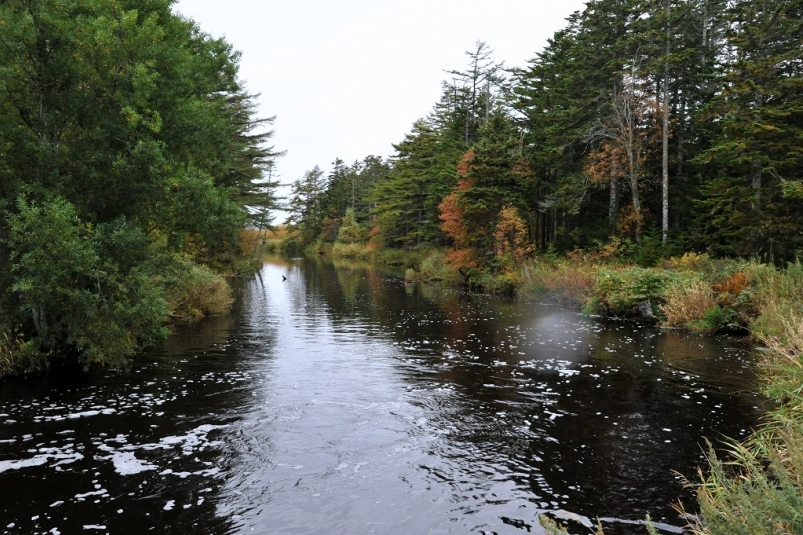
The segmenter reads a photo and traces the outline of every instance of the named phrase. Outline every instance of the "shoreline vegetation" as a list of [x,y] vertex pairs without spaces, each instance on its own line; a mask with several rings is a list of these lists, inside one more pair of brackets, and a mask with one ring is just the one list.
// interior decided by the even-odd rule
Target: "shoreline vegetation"
[[[649,322],[668,328],[681,328],[698,334],[731,333],[747,334],[764,347],[760,363],[764,393],[770,407],[763,424],[742,442],[726,439],[716,451],[726,451],[727,457],[718,456],[712,444],[708,443],[707,466],[694,475],[683,474],[688,485],[696,491],[698,514],[688,514],[683,503],[675,505],[681,517],[690,520],[686,528],[695,535],[726,534],[803,533],[803,411],[803,265],[798,260],[782,268],[752,260],[715,259],[706,254],[689,253],[659,260],[651,267],[639,266],[629,254],[628,244],[616,243],[591,251],[531,256],[500,272],[465,271],[448,263],[452,252],[445,248],[423,248],[415,251],[385,250],[365,244],[316,243],[303,252],[335,259],[351,259],[404,270],[405,281],[461,284],[486,293],[515,294],[525,299],[544,299],[591,314]],[[283,238],[265,241],[267,251],[277,253],[297,246],[292,233],[283,228]],[[542,526],[550,535],[568,533],[556,519],[542,516]],[[658,533],[647,518],[644,533]],[[594,533],[603,534],[601,525]]]
[[[123,335],[123,345],[111,348],[117,355],[113,362],[104,363],[124,370],[130,363],[129,358],[139,351],[169,335],[170,328],[182,324],[193,323],[207,317],[228,313],[234,300],[228,279],[257,270],[264,264],[264,248],[258,246],[264,239],[265,231],[249,229],[242,232],[238,241],[238,248],[219,258],[213,266],[176,257],[162,264],[160,276],[153,276],[150,282],[154,285],[154,292],[158,294],[153,300],[158,304],[147,311],[150,315],[148,321],[156,332],[151,338],[135,339]],[[6,324],[0,323],[0,380],[39,374],[47,371],[51,366],[79,362],[77,353],[67,353],[65,362],[59,362],[53,351],[43,351],[35,339],[26,338],[22,330],[14,331]],[[147,297],[140,294],[139,299]]]

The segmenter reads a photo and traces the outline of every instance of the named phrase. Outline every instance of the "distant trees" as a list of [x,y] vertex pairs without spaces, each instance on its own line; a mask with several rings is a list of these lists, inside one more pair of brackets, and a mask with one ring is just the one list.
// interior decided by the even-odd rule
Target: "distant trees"
[[[334,172],[325,193],[333,230],[342,222],[346,207],[353,206],[356,220],[370,225],[372,238],[389,247],[452,246],[455,262],[496,269],[498,226],[520,229],[511,212],[523,225],[534,250],[597,247],[609,239],[630,240],[643,261],[692,249],[723,255],[756,255],[765,260],[788,261],[803,252],[803,211],[801,109],[803,51],[800,0],[759,1],[693,0],[589,0],[524,68],[505,69],[482,41],[469,53],[465,68],[448,70],[440,98],[429,114],[415,122],[378,178],[365,183],[364,204],[349,199],[346,168]],[[324,233],[333,240],[338,232]]]
[[302,229],[302,240],[309,242],[320,233],[322,221],[322,197],[325,191],[324,172],[316,165],[314,168],[305,172],[303,177],[294,181],[291,186],[291,195],[287,206],[288,216],[286,223]]

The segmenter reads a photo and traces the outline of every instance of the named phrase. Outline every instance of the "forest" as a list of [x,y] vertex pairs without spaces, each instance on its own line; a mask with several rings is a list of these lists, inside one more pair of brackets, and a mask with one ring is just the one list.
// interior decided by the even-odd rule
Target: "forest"
[[33,372],[64,364],[102,364],[123,369],[137,350],[166,336],[168,323],[226,309],[231,297],[221,273],[237,269],[240,234],[247,224],[258,224],[275,202],[268,172],[278,154],[269,146],[271,118],[257,118],[254,98],[237,78],[239,56],[225,40],[209,38],[195,23],[172,13],[170,0],[97,0],[45,1],[11,0],[0,3],[0,312],[0,376]]
[[415,123],[387,161],[372,155],[349,166],[337,158],[327,176],[318,166],[293,183],[289,221],[301,246],[363,243],[374,249],[450,248],[447,262],[455,268],[498,271],[522,254],[598,249],[613,244],[628,250],[633,261],[644,265],[689,251],[730,258],[751,258],[780,265],[793,260],[803,251],[803,75],[803,3],[798,1],[712,0],[591,0],[523,67],[507,68],[483,41],[467,54],[467,66],[447,71],[440,98],[431,111]]

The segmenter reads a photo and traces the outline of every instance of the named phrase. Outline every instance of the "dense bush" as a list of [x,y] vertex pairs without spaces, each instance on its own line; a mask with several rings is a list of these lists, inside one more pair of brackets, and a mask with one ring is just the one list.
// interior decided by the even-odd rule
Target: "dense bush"
[[[599,271],[592,298],[610,314],[618,316],[630,316],[645,315],[645,306],[649,306],[650,314],[657,312],[659,306],[665,302],[665,298],[668,288],[677,280],[678,275],[671,271],[654,268],[631,267],[630,268],[607,269]],[[638,311],[641,306],[643,311]]]
[[164,326],[168,313],[168,306],[153,264],[148,261],[148,242],[139,230],[120,220],[110,224],[93,227],[79,219],[73,206],[59,197],[41,204],[29,203],[23,199],[18,202],[18,213],[9,218],[13,284],[11,289],[18,298],[20,319],[23,323],[32,323],[36,344],[43,358],[58,348],[72,349],[84,365],[99,363],[119,366],[142,345],[161,339],[166,333]]
[[221,314],[229,309],[233,301],[230,287],[222,276],[208,267],[187,262],[177,262],[173,268],[171,278],[166,281],[167,299],[169,306],[171,318],[176,321],[184,322],[197,320],[205,316]]
[[[172,0],[106,2],[98,0],[32,2],[9,0],[0,3],[3,43],[0,49],[0,320],[3,324],[0,375],[47,368],[54,359],[71,359],[86,365],[97,363],[121,368],[138,349],[165,336],[167,320],[226,308],[226,283],[195,263],[221,271],[242,270],[250,264],[240,256],[239,235],[248,221],[263,226],[269,223],[268,209],[275,206],[274,183],[260,180],[277,155],[267,144],[272,132],[262,127],[272,121],[255,118],[256,104],[237,78],[239,57],[226,42],[203,33],[195,23],[175,13]],[[176,298],[180,290],[193,294]]]

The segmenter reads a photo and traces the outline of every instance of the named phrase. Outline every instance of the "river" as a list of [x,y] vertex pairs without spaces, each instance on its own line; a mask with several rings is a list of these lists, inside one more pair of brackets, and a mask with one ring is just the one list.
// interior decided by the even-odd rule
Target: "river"
[[428,534],[542,534],[536,515],[544,512],[565,521],[571,533],[588,533],[588,525],[600,518],[608,534],[643,533],[647,513],[664,533],[678,533],[685,522],[671,507],[680,498],[693,509],[693,498],[676,473],[692,477],[704,461],[705,438],[744,437],[761,415],[761,399],[755,393],[755,353],[744,339],[729,337],[708,337],[585,316],[550,305],[464,293],[454,288],[409,283],[365,266],[297,259],[271,261],[255,276],[239,281],[233,313],[179,329],[163,344],[139,356],[129,373],[97,369],[87,374],[0,383],[0,532],[11,534],[135,533]]

